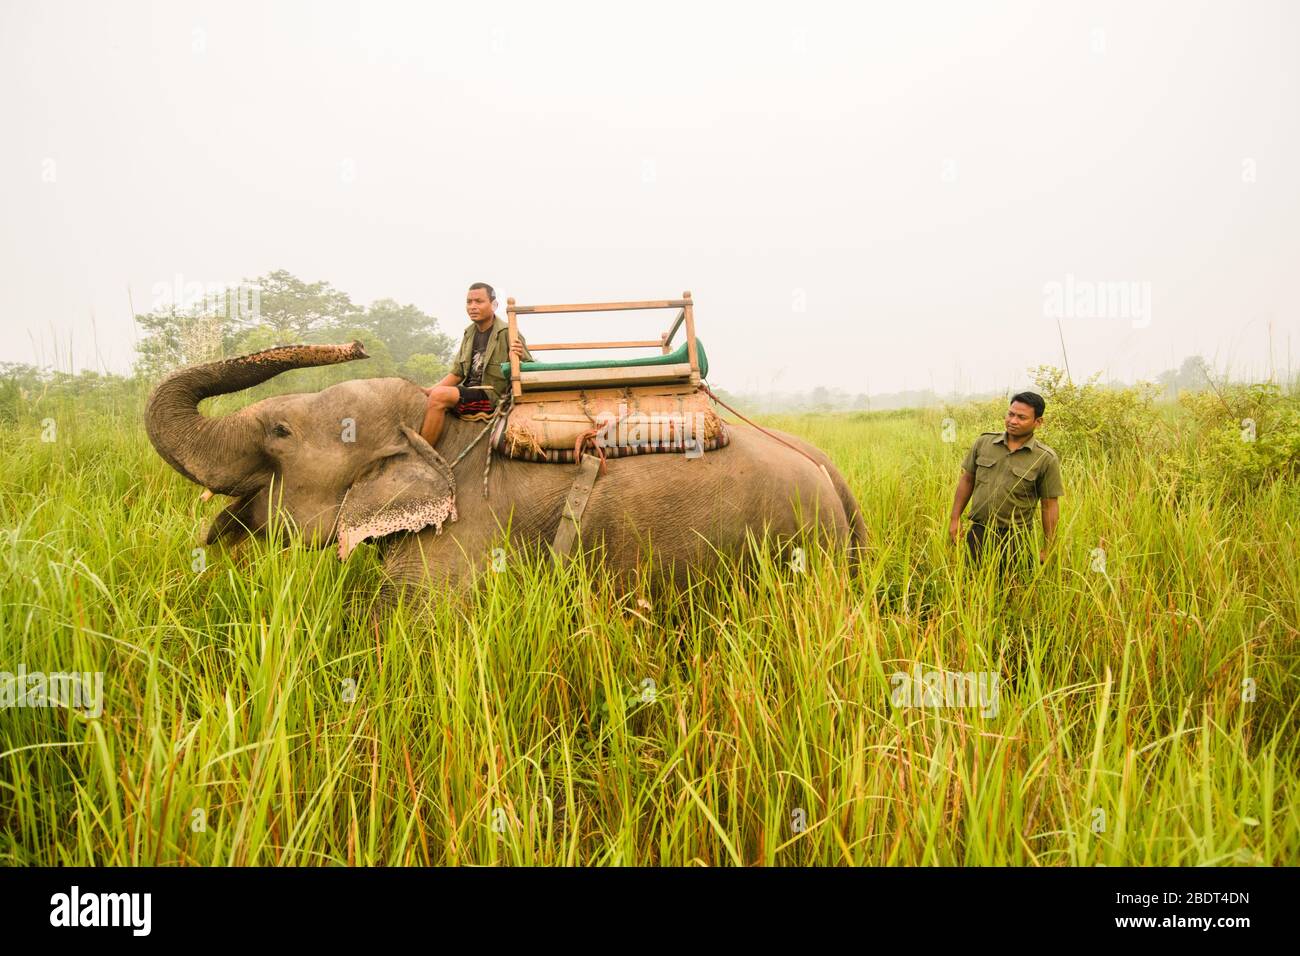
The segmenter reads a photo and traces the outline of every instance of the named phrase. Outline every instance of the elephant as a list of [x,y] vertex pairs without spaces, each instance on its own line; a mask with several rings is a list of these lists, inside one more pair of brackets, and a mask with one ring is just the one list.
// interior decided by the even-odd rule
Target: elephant
[[[428,399],[423,388],[403,378],[351,379],[316,392],[272,396],[221,417],[206,417],[197,407],[205,398],[245,390],[291,369],[368,359],[362,342],[341,345],[288,345],[171,372],[150,394],[145,411],[146,433],[157,452],[178,473],[210,491],[235,499],[207,527],[206,544],[231,543],[278,526],[318,547],[334,545],[343,560],[364,540],[378,544],[388,587],[436,589],[468,584],[492,564],[495,547],[543,548],[554,538],[578,465],[513,460],[494,453],[485,479],[489,443],[481,439],[460,462],[453,464],[485,427],[450,416],[435,449],[418,433]],[[678,580],[746,552],[748,532],[793,538],[807,533],[859,557],[866,540],[866,524],[846,481],[823,452],[796,437],[776,432],[784,444],[755,429],[732,427],[730,444],[699,456],[663,453],[609,459],[592,492],[581,522],[581,552],[600,555],[615,575],[636,570],[649,543],[652,569]]]

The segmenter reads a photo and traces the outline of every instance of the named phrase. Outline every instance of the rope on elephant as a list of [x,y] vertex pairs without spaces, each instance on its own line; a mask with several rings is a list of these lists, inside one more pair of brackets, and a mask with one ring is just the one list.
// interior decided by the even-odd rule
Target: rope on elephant
[[811,455],[754,422],[719,398],[705,383],[701,382],[699,387],[713,400],[723,407],[730,411],[742,420],[774,440],[797,452],[814,464],[834,487],[834,483],[824,465],[814,459]]
[[483,476],[483,497],[488,499],[488,484],[490,469],[493,457],[493,449],[491,443],[489,443],[487,451]]
[[[480,440],[495,423],[504,416],[508,416],[513,400],[513,394],[509,392],[498,406],[486,429],[475,438],[475,443]],[[493,456],[493,446],[489,441],[485,462],[483,477],[483,496],[486,500],[489,496],[488,483]]]
[[[449,465],[452,470],[456,467],[495,425],[499,418],[508,413],[514,397],[508,394],[499,404],[480,432],[459,454]],[[488,481],[493,454],[491,445],[489,443],[483,475],[483,497],[488,498]]]
[[452,462],[450,466],[454,469],[469,453],[477,444],[491,429],[500,415],[504,407],[510,403],[511,399],[508,396],[498,407],[492,416],[487,421],[484,428],[478,434],[459,454]]

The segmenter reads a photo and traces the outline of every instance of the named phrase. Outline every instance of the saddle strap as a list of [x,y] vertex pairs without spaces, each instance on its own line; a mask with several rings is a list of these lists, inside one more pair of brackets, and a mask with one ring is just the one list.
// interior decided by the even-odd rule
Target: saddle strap
[[599,455],[589,454],[582,458],[577,474],[568,494],[559,526],[552,544],[554,558],[557,563],[562,563],[569,559],[580,529],[581,520],[603,463]]

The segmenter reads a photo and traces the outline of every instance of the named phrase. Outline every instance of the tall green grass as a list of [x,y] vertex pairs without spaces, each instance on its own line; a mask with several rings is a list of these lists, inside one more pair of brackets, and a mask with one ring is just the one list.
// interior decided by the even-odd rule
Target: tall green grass
[[[56,442],[41,442],[39,421],[17,422],[0,436],[0,670],[104,672],[104,714],[96,720],[62,708],[0,710],[0,860],[16,865],[823,864],[1121,865],[1295,864],[1300,858],[1295,695],[1300,586],[1300,495],[1284,482],[1245,496],[1228,481],[1180,485],[1155,455],[1066,461],[1059,552],[1036,576],[1010,581],[964,563],[945,535],[957,467],[977,428],[946,444],[932,415],[769,418],[825,449],[840,466],[865,512],[871,545],[856,577],[842,555],[809,549],[803,571],[756,541],[753,567],[721,569],[701,586],[667,594],[623,587],[589,567],[559,569],[514,553],[477,588],[418,611],[403,606],[377,622],[366,612],[382,580],[370,547],[343,565],[329,552],[255,541],[236,554],[208,548],[196,573],[197,533],[219,502],[206,503],[147,446],[137,410],[64,409]],[[890,676],[913,666],[999,674],[998,716],[974,708],[893,707]]]

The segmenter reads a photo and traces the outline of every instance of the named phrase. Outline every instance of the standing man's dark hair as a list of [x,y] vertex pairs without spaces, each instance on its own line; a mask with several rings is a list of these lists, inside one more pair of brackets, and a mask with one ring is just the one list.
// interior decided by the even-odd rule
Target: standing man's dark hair
[[475,282],[469,286],[469,290],[483,289],[486,292],[489,302],[497,300],[496,299],[495,291],[491,285],[483,282]]
[[1020,402],[1032,408],[1035,414],[1035,419],[1041,418],[1045,410],[1045,401],[1042,396],[1034,392],[1024,391],[1011,396],[1010,403]]

